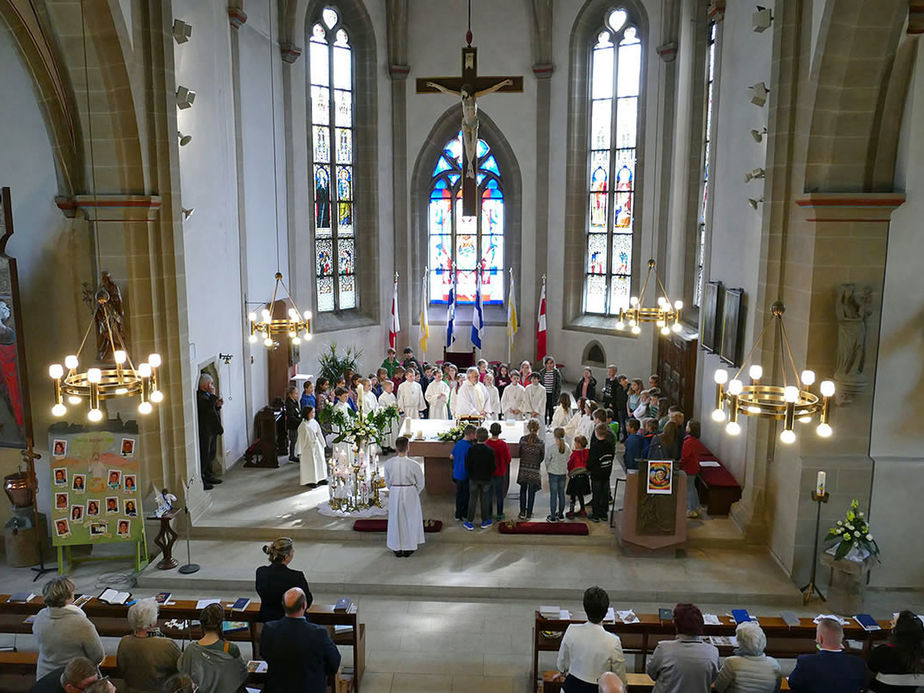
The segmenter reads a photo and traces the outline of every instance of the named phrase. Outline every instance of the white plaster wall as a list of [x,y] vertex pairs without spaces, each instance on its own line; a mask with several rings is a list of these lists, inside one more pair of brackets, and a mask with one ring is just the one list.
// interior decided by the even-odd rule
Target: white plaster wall
[[[762,205],[756,212],[748,205],[747,198],[760,199],[763,195],[763,181],[744,182],[744,172],[765,165],[766,145],[755,143],[749,131],[766,126],[768,109],[755,107],[747,100],[747,87],[762,80],[770,87],[770,68],[772,56],[772,30],[757,35],[751,28],[752,4],[728,3],[721,33],[719,92],[715,148],[715,164],[711,190],[713,209],[712,237],[707,280],[721,280],[726,288],[744,288],[747,317],[742,358],[748,349],[754,334],[755,299],[758,286]],[[748,483],[744,476],[746,456],[749,452],[746,417],[742,417],[742,434],[735,438],[726,435],[722,426],[712,422],[709,416],[714,406],[713,372],[723,366],[718,356],[701,353],[696,370],[701,384],[700,415],[703,421],[703,439],[741,483]]]
[[[93,283],[85,224],[66,220],[53,202],[58,190],[50,141],[32,82],[5,24],[0,21],[0,126],[5,138],[0,151],[0,187],[10,187],[15,232],[7,246],[7,253],[17,260],[22,302],[22,312],[28,381],[23,384],[31,391],[35,449],[43,458],[35,463],[40,487],[38,502],[40,512],[50,511],[47,429],[52,422],[50,411],[53,401],[47,366],[64,358],[64,348],[76,348],[89,319],[89,311],[81,301],[79,288],[82,281]],[[16,471],[20,458],[19,450],[0,447],[0,476]],[[0,507],[0,523],[8,517],[8,506],[4,502]],[[49,339],[48,325],[54,325],[55,339]]]
[[243,321],[239,263],[241,251],[238,232],[237,187],[229,22],[225,3],[214,1],[174,0],[174,15],[193,26],[192,39],[174,47],[176,82],[197,92],[193,108],[176,111],[180,132],[194,137],[191,143],[179,149],[182,206],[196,210],[183,226],[185,252],[190,344],[190,366],[194,374],[221,352],[235,355],[229,365],[219,364],[219,387],[225,403],[223,410],[224,435],[222,439],[224,465],[230,465],[241,456],[247,445],[247,423],[249,416],[245,406],[243,371],[249,367],[249,355],[241,353]]

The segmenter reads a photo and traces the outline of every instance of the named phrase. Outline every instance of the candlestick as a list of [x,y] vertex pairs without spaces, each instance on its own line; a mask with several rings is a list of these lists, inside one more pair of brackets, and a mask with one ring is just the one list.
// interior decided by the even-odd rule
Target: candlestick
[[826,473],[823,471],[819,471],[817,475],[816,486],[815,491],[817,496],[825,496],[826,480]]

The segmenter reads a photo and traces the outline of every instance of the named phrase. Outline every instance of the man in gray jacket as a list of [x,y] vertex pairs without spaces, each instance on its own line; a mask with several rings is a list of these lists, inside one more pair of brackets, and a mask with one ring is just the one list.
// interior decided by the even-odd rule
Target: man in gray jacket
[[101,640],[94,626],[81,609],[73,605],[74,595],[74,584],[66,577],[56,577],[44,585],[42,593],[45,606],[36,616],[33,625],[33,634],[38,645],[39,655],[37,663],[36,678],[41,678],[56,668],[63,667],[74,657],[82,656],[97,664],[101,663],[105,655]]
[[701,637],[704,631],[704,620],[701,612],[695,605],[682,603],[675,606],[673,613],[673,618],[678,637],[673,640],[660,641],[648,662],[646,672],[655,682],[653,693],[709,693],[719,668],[719,655],[716,647],[703,642]]

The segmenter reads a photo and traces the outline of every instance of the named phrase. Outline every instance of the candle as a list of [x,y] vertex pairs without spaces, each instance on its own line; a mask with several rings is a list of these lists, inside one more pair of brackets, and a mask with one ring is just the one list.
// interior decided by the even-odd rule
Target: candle
[[819,471],[817,475],[816,486],[816,495],[820,497],[824,496],[825,492],[826,474],[824,471]]

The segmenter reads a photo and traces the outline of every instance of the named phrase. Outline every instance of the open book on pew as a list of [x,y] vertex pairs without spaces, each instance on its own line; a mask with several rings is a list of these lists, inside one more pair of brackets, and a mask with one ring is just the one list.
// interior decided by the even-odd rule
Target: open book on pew
[[18,592],[12,594],[8,597],[7,601],[13,603],[25,603],[29,602],[36,596],[35,593],[25,592]]
[[101,602],[112,605],[123,605],[131,600],[131,593],[118,591],[111,588],[107,588],[97,597]]

